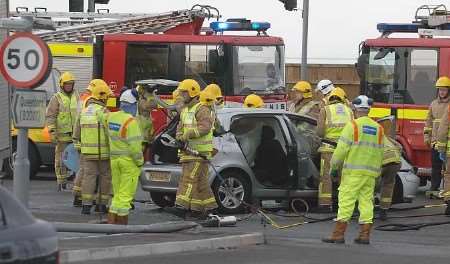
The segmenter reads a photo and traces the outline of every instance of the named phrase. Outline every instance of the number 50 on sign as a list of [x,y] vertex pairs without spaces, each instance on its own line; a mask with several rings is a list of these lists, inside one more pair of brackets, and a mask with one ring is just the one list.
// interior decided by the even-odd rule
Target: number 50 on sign
[[34,88],[45,82],[51,70],[52,64],[52,58],[47,44],[41,39],[31,33],[25,32],[18,32],[5,40],[1,47],[0,52],[2,58],[2,62],[0,65],[0,70],[5,79],[12,85],[15,87],[24,88]]

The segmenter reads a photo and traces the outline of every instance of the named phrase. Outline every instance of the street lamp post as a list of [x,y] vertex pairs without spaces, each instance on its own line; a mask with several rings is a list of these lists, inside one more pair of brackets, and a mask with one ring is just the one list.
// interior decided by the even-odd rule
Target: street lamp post
[[307,58],[308,36],[309,4],[309,0],[303,0],[303,4],[302,15],[303,22],[302,27],[303,25],[302,34],[302,52],[301,65],[300,76],[301,80],[306,80],[308,79]]

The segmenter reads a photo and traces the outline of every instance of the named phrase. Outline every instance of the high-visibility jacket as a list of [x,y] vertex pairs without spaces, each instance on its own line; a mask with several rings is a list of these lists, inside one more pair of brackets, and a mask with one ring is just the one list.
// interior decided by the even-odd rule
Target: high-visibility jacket
[[389,137],[385,136],[384,143],[383,163],[382,164],[383,166],[394,163],[397,164],[401,163],[401,146],[394,140]]
[[[190,107],[186,107],[182,110],[181,115],[181,121],[183,125],[183,133],[185,133],[189,130],[193,130],[195,135],[199,135],[197,127],[196,113],[201,103],[198,103]],[[199,152],[212,152],[213,148],[213,128],[205,135],[194,138],[188,139],[188,143],[190,147]]]
[[140,127],[136,119],[131,115],[123,111],[108,113],[106,119],[106,124],[108,132],[110,153],[111,159],[119,158],[126,159],[133,161],[136,166],[142,166],[144,162],[142,145],[143,139]]
[[349,123],[353,118],[353,113],[349,107],[344,104],[340,103],[335,103],[326,106],[325,109],[326,114],[325,133],[325,138],[331,140],[336,141],[338,140],[345,125]]
[[151,110],[157,108],[157,105],[154,96],[148,93],[145,93],[145,96],[138,100],[138,105],[137,110],[138,108],[136,119],[137,119],[142,132],[142,137],[143,135],[144,142],[148,143],[152,140],[154,131],[152,118],[151,115]]
[[106,137],[104,123],[103,118],[105,107],[101,105],[94,103],[90,103],[87,108],[83,110],[80,116],[80,126],[81,132],[80,145],[81,153],[84,154],[86,159],[96,160],[100,159],[105,160],[109,159],[109,148]]
[[448,110],[449,98],[443,99],[438,98],[432,101],[428,109],[428,112],[423,132],[424,136],[424,142],[428,145],[433,145],[437,142],[439,125],[440,125],[441,119]]
[[71,141],[72,138],[73,126],[76,120],[77,112],[78,98],[78,94],[75,90],[69,95],[64,92],[60,91],[54,95],[58,103],[58,110],[55,122],[49,123],[48,128],[51,133],[56,133],[56,137],[58,141],[67,142]]
[[383,158],[384,138],[384,134],[382,126],[370,118],[366,116],[365,117],[361,117],[351,122],[345,126],[331,160],[331,169],[338,169],[342,167],[342,174],[344,177],[348,175],[357,177],[366,176],[378,177],[381,172]]

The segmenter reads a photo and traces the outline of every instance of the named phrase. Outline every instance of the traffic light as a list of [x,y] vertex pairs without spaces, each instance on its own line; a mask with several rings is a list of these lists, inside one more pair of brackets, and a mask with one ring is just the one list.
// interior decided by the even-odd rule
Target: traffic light
[[69,0],[69,12],[83,12],[84,10],[84,0]]
[[285,9],[289,11],[293,11],[293,10],[297,9],[297,0],[278,0],[283,3],[284,3],[284,5]]

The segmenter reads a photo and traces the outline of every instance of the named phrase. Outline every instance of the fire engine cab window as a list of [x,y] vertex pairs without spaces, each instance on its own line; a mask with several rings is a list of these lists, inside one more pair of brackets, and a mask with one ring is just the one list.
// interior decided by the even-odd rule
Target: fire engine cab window
[[135,81],[149,79],[168,79],[168,62],[169,50],[168,46],[162,45],[129,45],[127,49],[127,62],[126,85],[133,86]]
[[235,81],[235,94],[240,94],[244,95],[253,92],[272,92],[279,93],[284,91],[284,70],[282,65],[281,47],[269,46],[239,46],[235,48],[235,60],[237,60],[237,78]]
[[367,89],[366,94],[377,102],[388,103],[393,100],[389,97],[393,96],[394,79],[395,63],[395,51],[388,49],[371,49],[369,56],[369,63],[366,70],[366,81]]
[[185,53],[185,78],[189,78],[197,80],[202,87],[204,87],[209,84],[213,83],[217,84],[222,87],[223,85],[223,70],[220,69],[221,67],[218,48],[216,48],[216,45],[185,45]]
[[408,100],[403,103],[412,104],[429,104],[433,100],[436,95],[435,89],[434,88],[438,73],[437,63],[438,65],[438,52],[435,50],[416,49],[411,51],[407,80]]

